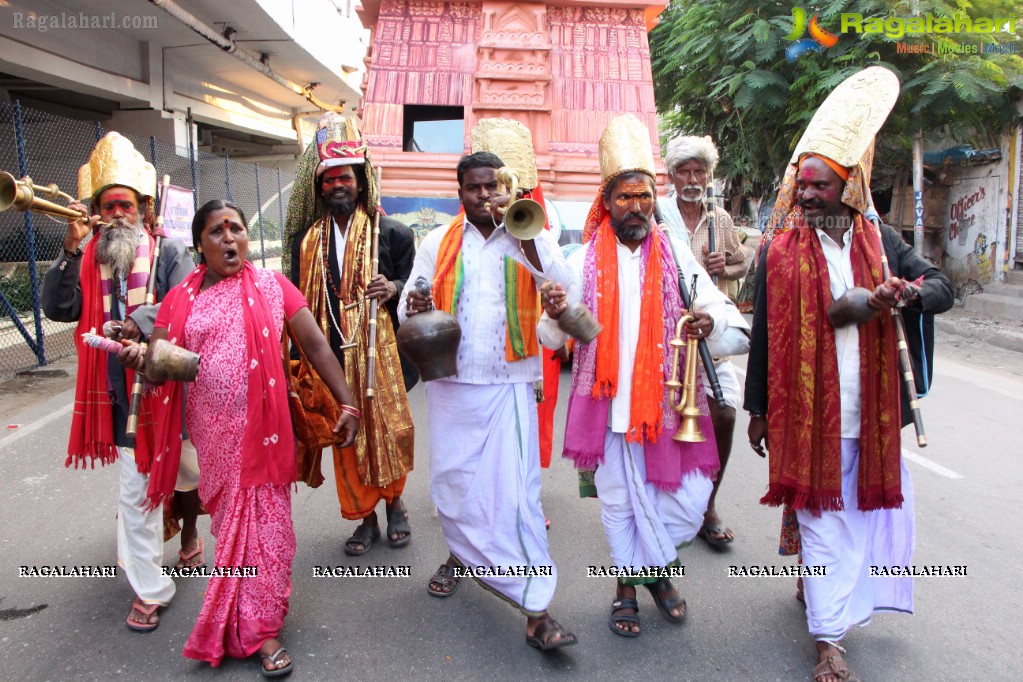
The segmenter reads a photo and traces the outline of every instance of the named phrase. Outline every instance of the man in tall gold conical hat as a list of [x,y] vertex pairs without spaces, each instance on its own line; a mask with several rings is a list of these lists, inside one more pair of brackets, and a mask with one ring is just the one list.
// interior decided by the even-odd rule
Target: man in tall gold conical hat
[[636,585],[646,586],[663,617],[678,625],[686,616],[686,604],[669,579],[680,570],[679,549],[689,544],[700,529],[719,463],[702,377],[694,388],[704,442],[678,442],[671,437],[681,423],[671,404],[676,395],[665,387],[673,366],[684,367],[685,353],[674,363],[672,342],[684,311],[678,276],[680,268],[687,280],[696,275],[696,305],[692,319],[681,327],[684,338],[718,339],[727,328],[726,299],[684,244],[674,242],[653,219],[656,191],[650,132],[638,119],[628,114],[610,121],[599,143],[602,183],[586,221],[583,247],[567,257],[572,279],[556,283],[546,295],[539,338],[548,347],[559,347],[567,338],[556,323],[569,302],[582,302],[596,317],[603,330],[591,343],[576,342],[564,453],[581,470],[596,470],[593,476],[613,565],[631,570],[653,569],[653,574],[619,575],[608,623],[613,634],[632,638],[641,634]]
[[[372,233],[380,199],[376,173],[355,120],[329,111],[320,120],[315,140],[309,145],[299,165],[286,219],[284,271],[304,295],[344,370],[364,419],[355,444],[348,448],[333,447],[335,480],[342,518],[361,522],[343,546],[348,555],[364,555],[382,535],[375,509],[381,500],[385,501],[387,543],[394,549],[408,544],[412,533],[401,497],[414,462],[414,430],[406,392],[418,379],[413,367],[400,359],[395,341],[397,296],[410,272],[415,252],[413,233],[407,226],[391,218],[379,217],[379,274],[372,276]],[[371,326],[368,321],[371,298],[379,300],[376,328],[375,400],[366,399],[367,369]],[[321,482],[319,454],[298,443],[306,466],[300,466],[299,477],[316,486]]]
[[[911,421],[909,406],[918,396],[908,395],[900,376],[893,307],[900,305],[910,327],[927,328],[931,314],[947,311],[954,302],[952,285],[937,268],[918,256],[891,227],[872,224],[865,216],[869,202],[869,179],[874,140],[899,94],[898,78],[883,67],[870,67],[846,79],[823,103],[800,140],[787,170],[771,222],[772,238],[757,267],[754,316],[744,406],[750,413],[749,440],[755,450],[769,444],[769,488],[761,504],[787,506],[791,522],[784,525],[782,553],[801,552],[804,581],[798,596],[806,601],[808,630],[815,640],[818,662],[811,675],[820,682],[847,680],[850,674],[840,642],[855,625],[866,624],[878,610],[913,612],[913,578],[872,575],[870,566],[911,566],[915,529],[912,488],[900,445],[900,401],[903,427]],[[846,300],[855,287],[865,292],[864,322],[845,324],[834,314],[833,303]],[[908,337],[919,378],[922,339],[918,334]],[[789,532],[798,524],[798,540]]]
[[[138,438],[126,434],[130,389],[134,376],[105,352],[85,345],[81,334],[107,328],[120,339],[143,341],[152,332],[159,304],[147,305],[145,301],[154,245],[152,203],[156,193],[155,170],[125,137],[111,131],[97,143],[88,162],[79,169],[79,197],[90,200],[91,218],[69,221],[62,250],[45,276],[41,298],[43,311],[50,320],[79,323],[74,337],[79,358],[75,402],[66,466],[80,467],[120,462],[118,513],[118,561],[137,596],[125,624],[135,631],[152,631],[159,623],[158,609],[168,605],[176,590],[172,579],[163,573],[164,509],[144,511],[151,461],[152,416],[144,410],[139,414]],[[198,468],[194,447],[186,440],[178,480],[176,502],[184,517],[180,568],[204,565],[203,544],[196,531]],[[194,268],[184,243],[168,239],[163,241],[156,272],[156,297],[158,301]],[[87,212],[85,206],[76,202],[70,207]]]

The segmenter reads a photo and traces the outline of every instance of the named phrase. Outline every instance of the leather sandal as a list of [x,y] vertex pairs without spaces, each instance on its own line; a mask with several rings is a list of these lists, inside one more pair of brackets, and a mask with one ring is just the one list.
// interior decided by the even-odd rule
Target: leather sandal
[[[431,578],[427,587],[429,593],[433,596],[440,598],[450,597],[454,592],[460,581],[460,576],[455,573],[456,566],[446,563],[440,566],[436,572]],[[431,586],[435,583],[446,589],[438,589]]]
[[[405,546],[410,542],[411,536],[411,530],[408,520],[408,514],[402,502],[398,500],[395,507],[388,506],[386,510],[387,522],[386,534],[388,543],[391,548],[397,548]],[[394,540],[392,538],[393,533],[405,533],[404,537]]]
[[[677,593],[673,596],[662,596],[674,590],[673,586],[668,578],[660,578],[655,582],[644,585],[650,592],[656,605],[663,616],[670,622],[674,624],[681,624],[685,619],[687,612],[687,608],[686,601],[682,598]],[[671,614],[671,609],[681,608],[681,615],[675,616]]]
[[[370,524],[364,521],[356,529],[352,536],[345,541],[344,549],[345,553],[351,556],[360,556],[366,554],[372,546],[373,542],[380,538],[380,530],[378,525],[374,524]],[[363,548],[357,549],[351,546],[356,543],[361,544]]]
[[549,616],[537,626],[532,636],[526,635],[526,643],[532,647],[544,651],[548,651],[576,644],[577,640],[576,636],[567,630],[554,619]]
[[[639,636],[640,632],[631,630],[631,624],[640,625],[639,613],[639,609],[637,600],[628,598],[619,598],[614,601],[612,605],[612,611],[608,621],[610,629],[617,635],[624,637],[635,637]],[[631,614],[620,614],[618,612],[632,608],[635,612]],[[623,628],[617,626],[624,623],[627,627]]]
[[817,681],[826,676],[833,676],[842,681],[849,682],[859,682],[859,678],[852,674],[846,662],[841,655],[837,653],[827,657],[812,669],[813,680]]

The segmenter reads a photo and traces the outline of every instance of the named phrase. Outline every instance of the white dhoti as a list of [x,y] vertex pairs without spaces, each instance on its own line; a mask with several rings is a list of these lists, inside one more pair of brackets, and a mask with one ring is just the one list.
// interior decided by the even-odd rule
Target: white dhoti
[[[727,359],[715,365],[716,374],[727,406],[737,410],[742,403],[743,399],[743,387],[739,380],[734,367],[730,360]],[[713,399],[713,389],[706,377],[701,364],[700,372],[708,398]]]
[[837,643],[854,625],[868,625],[875,610],[890,610],[913,613],[913,577],[870,577],[870,566],[910,566],[915,542],[915,521],[913,492],[909,472],[903,460],[901,467],[901,478],[904,501],[901,509],[884,509],[867,512],[859,511],[857,497],[859,440],[842,438],[842,493],[845,510],[837,512],[823,512],[819,518],[805,511],[797,511],[802,545],[802,562],[805,567],[826,567],[826,575],[804,577],[804,590],[809,631],[817,640]]
[[118,447],[120,463],[120,478],[117,523],[117,538],[118,562],[137,596],[145,603],[166,606],[175,594],[175,585],[171,578],[162,574],[163,545],[164,533],[162,506],[150,511],[144,511],[149,477],[138,472],[132,448]]
[[466,567],[474,570],[513,569],[528,575],[480,576],[480,583],[518,606],[525,615],[538,615],[546,611],[555,591],[556,571],[548,550],[545,520],[540,501],[540,466],[536,403],[531,383],[480,385],[441,381],[427,383],[430,436],[430,493],[438,511],[442,529],[452,555]]
[[691,472],[683,478],[681,487],[676,492],[665,492],[646,482],[646,470],[643,446],[626,440],[624,433],[615,433],[608,427],[605,438],[604,460],[597,468],[594,480],[601,506],[602,519],[610,548],[613,565],[637,568],[666,566],[677,560],[679,550],[692,542],[701,526],[714,483],[698,471]]

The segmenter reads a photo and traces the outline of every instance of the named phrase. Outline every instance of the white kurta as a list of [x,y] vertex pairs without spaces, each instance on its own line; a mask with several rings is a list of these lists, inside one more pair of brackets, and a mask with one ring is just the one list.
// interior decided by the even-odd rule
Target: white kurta
[[[504,257],[509,256],[528,267],[539,284],[547,277],[562,280],[569,275],[557,244],[544,232],[535,241],[543,272],[529,266],[517,242],[501,226],[487,239],[467,221],[464,227],[462,250],[464,277],[456,314],[462,330],[457,376],[427,383],[429,420],[431,492],[450,551],[466,568],[493,571],[504,567],[527,575],[479,576],[480,582],[530,615],[538,615],[547,609],[556,588],[556,571],[548,549],[544,515],[540,503],[540,464],[536,404],[531,382],[541,379],[540,356],[509,363],[505,358],[506,327]],[[427,235],[420,246],[398,308],[399,321],[405,322],[407,297],[419,275],[433,281],[439,245],[448,228],[441,228]]]
[[[695,471],[685,477],[678,491],[665,492],[646,482],[645,452],[642,445],[626,441],[625,436],[629,425],[632,378],[639,335],[641,300],[641,248],[634,252],[620,243],[616,244],[618,260],[619,330],[619,369],[617,395],[611,400],[603,460],[594,476],[613,565],[634,567],[665,566],[677,560],[679,549],[693,541],[702,523],[714,482]],[[711,338],[718,338],[727,328],[725,313],[726,299],[696,260],[688,246],[675,241],[675,252],[681,261],[688,285],[693,274],[697,274],[697,309],[708,312],[715,319]],[[573,275],[566,288],[569,302],[582,300],[582,275],[587,249],[583,247],[567,258]],[[547,347],[560,347],[566,336],[545,313],[540,325],[541,340]],[[677,272],[669,272],[664,277],[676,277]]]
[[[817,640],[837,642],[854,626],[868,624],[874,611],[891,610],[913,613],[913,577],[873,577],[869,575],[871,566],[910,565],[915,544],[915,520],[913,490],[908,468],[901,462],[901,478],[904,501],[900,509],[884,509],[867,512],[859,511],[857,495],[861,396],[858,328],[853,325],[836,331],[836,347],[840,382],[842,441],[842,479],[843,511],[822,513],[819,517],[804,511],[797,511],[801,537],[802,563],[806,566],[827,566],[826,575],[803,578],[808,628]],[[854,285],[851,264],[851,230],[845,233],[841,247],[822,231],[817,230],[827,263],[832,297],[837,299]]]

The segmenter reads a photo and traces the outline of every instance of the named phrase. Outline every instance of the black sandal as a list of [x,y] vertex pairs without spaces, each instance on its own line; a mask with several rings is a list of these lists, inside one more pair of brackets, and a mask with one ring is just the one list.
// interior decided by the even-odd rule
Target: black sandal
[[[681,624],[685,619],[687,611],[686,606],[686,601],[682,598],[677,593],[673,596],[662,596],[672,591],[676,591],[668,578],[660,578],[655,582],[644,585],[650,592],[656,605],[663,616],[670,622],[674,624]],[[671,615],[671,609],[681,607],[682,613],[678,616]]]
[[[405,546],[410,542],[411,536],[411,530],[408,520],[408,514],[402,502],[398,499],[396,508],[388,506],[386,510],[387,520],[387,528],[386,532],[388,544],[392,548],[397,548]],[[396,533],[405,533],[404,537],[397,540],[392,540],[392,535]]]
[[[429,593],[433,596],[441,598],[449,597],[453,594],[459,583],[461,577],[455,572],[456,566],[446,563],[440,566],[436,572],[431,578],[427,587]],[[447,589],[447,591],[432,587],[433,582]]]
[[[373,542],[380,538],[380,532],[378,524],[373,524],[363,521],[356,529],[352,536],[345,541],[344,552],[351,556],[360,556],[366,554],[372,546]],[[361,550],[352,547],[353,542],[363,545]]]
[[554,619],[549,616],[537,626],[532,636],[526,635],[526,644],[542,651],[548,651],[576,644],[577,640],[576,636],[565,629]]
[[[612,611],[608,623],[610,628],[615,634],[625,637],[635,637],[639,636],[640,632],[631,630],[631,627],[621,628],[617,624],[625,624],[628,626],[640,624],[638,603],[636,599],[624,598],[619,598],[614,601],[612,605]],[[628,609],[632,609],[636,612],[632,614],[623,614],[619,615],[619,612]]]

